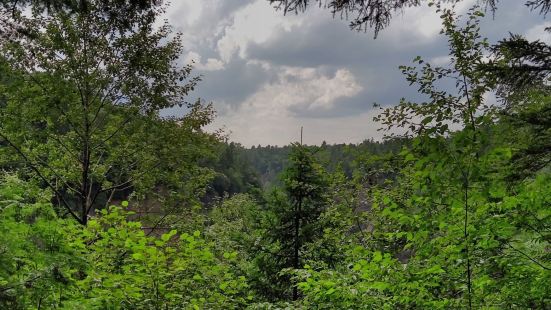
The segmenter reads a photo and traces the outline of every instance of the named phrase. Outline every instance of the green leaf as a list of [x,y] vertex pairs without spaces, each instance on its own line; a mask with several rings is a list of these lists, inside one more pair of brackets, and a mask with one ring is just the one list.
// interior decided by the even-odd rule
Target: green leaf
[[424,273],[429,274],[434,274],[445,273],[445,272],[441,267],[440,265],[435,265],[424,271]]
[[433,118],[433,116],[427,116],[429,117],[425,117],[421,122],[422,125],[426,125],[431,122],[432,122]]
[[377,281],[372,283],[369,286],[374,289],[382,291],[390,287],[390,285],[389,284],[384,282]]
[[325,295],[329,295],[333,294],[336,290],[333,288],[331,288],[325,292]]

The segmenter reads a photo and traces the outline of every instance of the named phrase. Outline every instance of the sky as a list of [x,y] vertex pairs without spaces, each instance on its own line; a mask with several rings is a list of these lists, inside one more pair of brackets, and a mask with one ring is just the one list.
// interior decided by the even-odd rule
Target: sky
[[[427,6],[407,9],[393,18],[390,26],[381,31],[375,40],[372,32],[358,32],[348,29],[349,21],[334,18],[329,10],[313,5],[304,13],[285,15],[271,6],[267,0],[173,0],[165,15],[169,23],[183,35],[184,51],[180,61],[184,63],[196,62],[194,73],[202,75],[203,79],[189,99],[200,98],[207,102],[212,102],[217,112],[217,118],[206,130],[223,129],[231,141],[238,142],[245,146],[259,145],[284,145],[297,141],[300,136],[300,127],[304,126],[304,142],[308,144],[335,143],[358,143],[366,139],[380,139],[384,133],[376,130],[381,126],[371,119],[381,110],[373,107],[374,102],[384,106],[396,105],[400,99],[421,100],[414,86],[409,86],[397,67],[410,64],[417,55],[437,66],[448,63],[448,48],[446,38],[440,34],[441,22],[434,9]],[[523,35],[532,40],[538,39],[551,42],[551,36],[543,30],[551,24],[546,18],[526,8],[521,0],[501,0],[495,14],[488,13],[482,23],[482,34],[492,42],[508,36],[509,32]],[[457,7],[458,13],[463,13],[477,1],[465,0]],[[168,114],[179,114],[185,111],[176,109],[164,112]]]

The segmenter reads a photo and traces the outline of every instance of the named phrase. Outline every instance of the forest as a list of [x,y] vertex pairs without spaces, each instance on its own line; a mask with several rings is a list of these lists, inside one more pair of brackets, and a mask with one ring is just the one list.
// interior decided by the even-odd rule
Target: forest
[[[499,1],[481,1],[461,15],[455,12],[457,1],[383,0],[267,0],[278,14],[307,14],[313,5],[339,16],[348,16],[352,30],[373,29],[379,37],[399,12],[425,3],[439,15],[443,39],[447,40],[449,64],[435,65],[419,55],[399,68],[405,80],[425,99],[419,102],[404,98],[393,106],[374,106],[380,113],[373,119],[387,138],[356,143],[309,145],[295,140],[284,146],[256,145],[248,148],[232,140],[224,131],[204,129],[217,118],[213,104],[203,100],[190,100],[190,95],[208,76],[195,75],[193,63],[181,65],[184,38],[162,17],[171,4],[152,0],[0,0],[0,309],[551,309],[551,45],[541,39],[533,41],[513,33],[493,44],[481,34],[481,20],[501,6]],[[534,15],[546,16],[551,10],[550,0],[523,0]],[[166,116],[162,111],[179,107],[185,114]]]

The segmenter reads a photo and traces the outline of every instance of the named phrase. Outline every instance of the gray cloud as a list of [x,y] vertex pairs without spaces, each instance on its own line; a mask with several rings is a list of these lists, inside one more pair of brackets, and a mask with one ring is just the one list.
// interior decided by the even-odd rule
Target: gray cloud
[[203,99],[220,103],[231,106],[235,106],[240,104],[249,96],[257,91],[259,87],[268,82],[273,77],[274,73],[265,70],[257,64],[247,64],[247,61],[242,59],[236,59],[226,65],[224,69],[216,71],[203,72],[204,77],[198,88],[198,93]]
[[[324,140],[338,142],[360,141],[365,138],[379,136],[370,120],[375,112],[372,107],[374,102],[384,105],[396,104],[403,97],[412,100],[422,100],[414,87],[410,87],[398,69],[398,65],[409,64],[416,55],[444,64],[448,53],[446,38],[439,34],[440,20],[429,8],[418,8],[407,10],[405,15],[395,17],[390,27],[382,31],[377,39],[373,39],[372,33],[359,33],[348,30],[346,21],[332,18],[328,11],[313,7],[303,15],[287,16],[269,7],[266,0],[207,0],[201,1],[187,0],[177,4],[168,14],[170,22],[184,34],[189,55],[198,56],[201,62],[197,67],[204,78],[193,95],[213,102],[220,113],[216,126],[224,125],[233,132],[232,139],[248,145],[259,143],[274,144],[292,141],[291,136],[294,131],[277,131],[282,126],[294,127],[303,122],[315,127],[312,131],[319,133],[311,143],[318,143]],[[541,33],[536,26],[546,22],[543,17],[531,12],[517,0],[502,1],[493,19],[490,13],[482,23],[482,32],[492,43],[508,35],[508,31],[535,36]],[[462,9],[466,9],[473,0],[466,0]],[[362,124],[367,124],[364,130],[360,130]],[[257,12],[261,18],[253,18]]]

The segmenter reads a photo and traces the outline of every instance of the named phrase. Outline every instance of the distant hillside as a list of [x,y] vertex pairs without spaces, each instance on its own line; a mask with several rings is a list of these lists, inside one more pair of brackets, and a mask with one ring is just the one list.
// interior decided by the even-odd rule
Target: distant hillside
[[[329,172],[335,171],[339,165],[347,176],[351,178],[357,160],[366,154],[379,155],[399,151],[406,142],[402,140],[393,139],[395,140],[381,141],[367,140],[358,144],[335,144],[331,145],[324,142],[321,146],[312,146],[315,150],[316,156]],[[278,183],[278,176],[287,164],[287,160],[291,147],[289,146],[259,146],[248,149],[242,149],[244,156],[259,177],[259,180],[263,187],[268,187]]]

